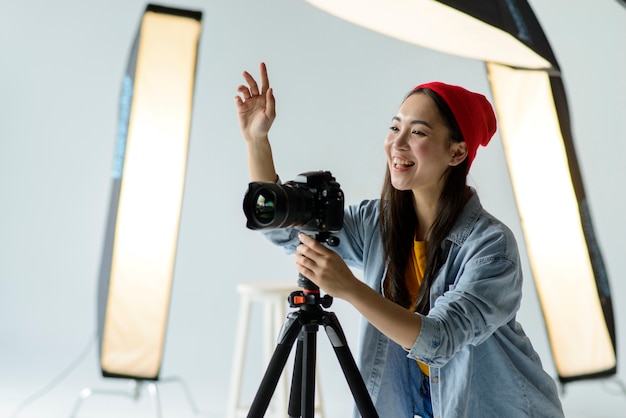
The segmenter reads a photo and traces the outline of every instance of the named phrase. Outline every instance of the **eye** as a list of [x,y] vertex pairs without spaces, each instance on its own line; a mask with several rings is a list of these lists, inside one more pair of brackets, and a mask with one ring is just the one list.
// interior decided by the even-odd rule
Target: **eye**
[[396,132],[399,131],[399,127],[398,129],[396,126],[392,126],[388,128],[390,129],[388,130]]
[[426,135],[423,131],[417,130],[413,130],[412,133],[414,135],[420,136],[424,136]]

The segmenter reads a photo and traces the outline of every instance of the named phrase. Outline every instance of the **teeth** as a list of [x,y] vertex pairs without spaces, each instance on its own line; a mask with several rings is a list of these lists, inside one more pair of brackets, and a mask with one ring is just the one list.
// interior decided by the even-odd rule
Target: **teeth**
[[407,160],[404,160],[396,157],[395,158],[394,156],[393,161],[394,165],[400,165],[409,166],[413,166],[414,164],[415,163]]

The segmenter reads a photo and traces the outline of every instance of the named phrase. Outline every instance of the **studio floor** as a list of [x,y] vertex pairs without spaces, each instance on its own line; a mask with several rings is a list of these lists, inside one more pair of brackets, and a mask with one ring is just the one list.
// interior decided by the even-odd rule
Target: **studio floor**
[[[89,388],[108,393],[97,393],[85,399],[80,405],[74,418],[147,418],[158,417],[154,399],[146,386],[137,392],[139,396],[135,399],[131,396],[133,389],[129,381],[114,379],[102,379],[97,372],[95,353],[91,352],[86,355],[74,369],[62,376],[63,370],[54,370],[50,368],[18,370],[7,366],[0,377],[0,418],[72,418],[82,389]],[[216,402],[216,393],[224,394],[224,388],[211,388],[201,380],[188,380],[183,376],[175,376],[183,381],[165,381],[157,384],[162,418],[224,418],[226,414],[226,398]],[[567,418],[626,418],[626,396],[617,380],[605,380],[576,382],[567,385],[562,400]],[[348,392],[344,394],[324,393],[325,418],[346,418],[349,414],[351,403]],[[191,395],[192,401],[188,399],[187,392]],[[195,402],[196,412],[191,402]],[[184,384],[189,391],[185,392]]]

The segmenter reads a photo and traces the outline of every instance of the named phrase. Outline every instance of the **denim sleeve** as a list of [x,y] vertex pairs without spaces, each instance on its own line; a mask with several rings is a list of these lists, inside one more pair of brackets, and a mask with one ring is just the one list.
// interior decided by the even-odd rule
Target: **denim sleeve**
[[282,247],[286,254],[294,254],[296,249],[300,242],[297,236],[300,231],[295,228],[279,228],[275,229],[271,229],[262,231],[263,235],[269,240],[276,245]]
[[436,298],[433,307],[427,316],[423,316],[421,331],[409,353],[413,357],[432,366],[441,367],[447,363],[451,357],[466,345],[478,345],[487,339],[499,328],[514,319],[521,302],[522,277],[516,245],[513,237],[506,232],[490,242],[483,241],[478,247],[474,247],[475,243],[465,243],[471,248],[469,252],[459,251],[456,256],[464,259],[454,281],[442,295]]

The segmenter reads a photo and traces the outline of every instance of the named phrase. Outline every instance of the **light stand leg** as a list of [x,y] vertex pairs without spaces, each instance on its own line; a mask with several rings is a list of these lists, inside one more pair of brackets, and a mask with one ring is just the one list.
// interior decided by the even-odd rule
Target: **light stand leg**
[[78,400],[77,400],[71,413],[70,418],[75,418],[83,402],[88,398],[94,395],[112,395],[129,397],[136,401],[139,399],[143,385],[143,382],[138,380],[130,380],[129,385],[129,390],[125,391],[117,390],[95,389],[91,388],[85,388],[80,391]]
[[190,407],[194,414],[197,415],[200,413],[199,409],[190,391],[188,386],[183,379],[177,376],[173,376],[160,380],[160,383],[171,383],[169,382],[177,383],[180,385],[186,397]]
[[153,401],[154,406],[156,415],[157,418],[162,418],[162,414],[160,400],[157,385],[153,382],[151,382],[147,384],[147,390],[151,397]]
[[[80,391],[78,400],[76,401],[70,416],[70,418],[76,418],[78,412],[84,401],[88,398],[94,395],[112,395],[129,397],[135,401],[139,401],[144,387],[144,383],[146,383],[146,388],[153,402],[155,413],[157,418],[162,418],[162,412],[157,381],[151,381],[147,382],[142,380],[133,380],[128,383],[130,387],[127,391],[85,388]],[[176,382],[180,384],[186,396],[192,410],[195,415],[199,414],[199,410],[187,386],[181,378],[177,377],[171,377],[159,381],[162,383]]]

